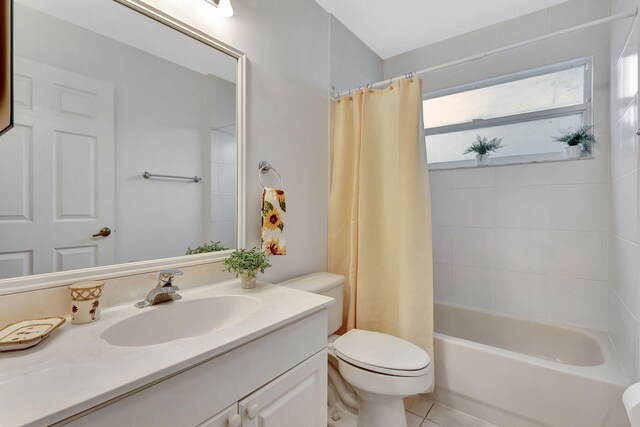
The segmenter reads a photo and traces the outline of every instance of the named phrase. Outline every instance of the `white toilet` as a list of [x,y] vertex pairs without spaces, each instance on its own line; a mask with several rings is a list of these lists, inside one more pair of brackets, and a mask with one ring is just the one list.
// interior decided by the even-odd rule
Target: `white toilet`
[[[336,302],[329,308],[329,341],[328,350],[330,355],[335,357],[340,375],[353,389],[357,395],[357,402],[353,403],[343,385],[337,384],[340,380],[333,374],[330,366],[330,396],[341,395],[347,406],[357,406],[357,422],[351,425],[359,427],[407,427],[404,408],[403,398],[415,394],[427,391],[431,387],[433,379],[431,361],[428,353],[413,344],[401,339],[385,334],[355,329],[337,338],[332,335],[341,326],[342,316],[344,276],[330,273],[315,273],[279,283],[282,285],[335,298]],[[329,413],[330,425],[349,426],[347,418],[334,410]],[[341,418],[345,418],[342,423],[337,423]],[[350,415],[345,410],[343,415]]]

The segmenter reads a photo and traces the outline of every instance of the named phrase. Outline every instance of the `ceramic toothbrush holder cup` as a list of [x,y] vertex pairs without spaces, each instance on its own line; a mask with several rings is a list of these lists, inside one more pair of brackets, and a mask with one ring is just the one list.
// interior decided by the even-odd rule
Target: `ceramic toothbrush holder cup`
[[76,324],[80,324],[89,323],[99,319],[100,315],[100,299],[105,282],[94,281],[92,282],[84,282],[68,286],[71,296],[71,313],[72,311],[71,323]]

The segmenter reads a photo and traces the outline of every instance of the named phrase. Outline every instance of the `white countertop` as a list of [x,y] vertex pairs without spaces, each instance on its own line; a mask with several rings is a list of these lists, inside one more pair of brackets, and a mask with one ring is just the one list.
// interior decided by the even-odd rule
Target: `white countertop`
[[279,286],[258,283],[255,289],[242,289],[238,279],[196,288],[180,292],[184,299],[167,304],[175,304],[199,298],[221,295],[245,295],[259,300],[263,306],[246,319],[230,327],[202,335],[149,346],[133,347],[113,346],[100,337],[105,330],[119,321],[139,314],[146,310],[163,310],[163,304],[140,310],[132,306],[136,301],[103,310],[100,320],[90,324],[76,325],[67,322],[41,343],[29,350],[0,353],[0,426],[7,427],[30,425],[36,426],[52,424],[114,398],[245,344],[288,324],[324,309],[334,301],[330,298]]

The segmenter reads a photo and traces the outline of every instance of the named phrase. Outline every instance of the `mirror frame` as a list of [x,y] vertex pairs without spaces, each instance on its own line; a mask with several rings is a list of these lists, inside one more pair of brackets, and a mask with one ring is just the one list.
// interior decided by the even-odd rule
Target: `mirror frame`
[[[236,97],[237,133],[237,221],[236,244],[237,248],[244,248],[246,244],[245,227],[246,219],[245,196],[245,167],[246,149],[245,145],[246,131],[246,73],[247,61],[246,54],[213,38],[205,33],[159,10],[148,5],[143,0],[113,0],[116,2],[132,9],[152,19],[230,56],[237,60]],[[178,268],[220,262],[230,254],[232,250],[211,253],[179,256],[90,268],[9,278],[0,280],[0,296],[27,292],[44,289],[67,286],[72,282],[109,279],[147,273],[169,267]]]
[[4,104],[6,99],[0,101],[3,105],[1,107],[7,107],[8,111],[5,112],[5,116],[1,117],[2,123],[7,123],[5,127],[0,128],[0,136],[14,127],[14,78],[13,74],[14,66],[14,44],[13,40],[14,36],[13,22],[14,10],[14,4],[13,0],[9,0],[1,7],[5,8],[0,15],[0,23],[6,32],[0,36],[2,46],[0,46],[4,52],[2,60],[0,62],[4,67],[0,72],[0,78],[3,84],[8,86],[8,99],[9,105]]

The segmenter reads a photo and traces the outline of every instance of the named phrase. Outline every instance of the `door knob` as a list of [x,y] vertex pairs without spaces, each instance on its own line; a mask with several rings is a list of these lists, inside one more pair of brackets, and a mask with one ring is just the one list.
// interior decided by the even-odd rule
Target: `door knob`
[[250,419],[255,419],[258,415],[260,411],[260,407],[256,404],[254,404],[247,408],[247,414]]
[[92,235],[92,237],[106,237],[110,235],[111,233],[111,232],[110,228],[106,227],[103,227],[98,233]]
[[228,427],[240,427],[241,423],[241,419],[240,415],[236,414],[228,418],[227,423],[228,421]]

